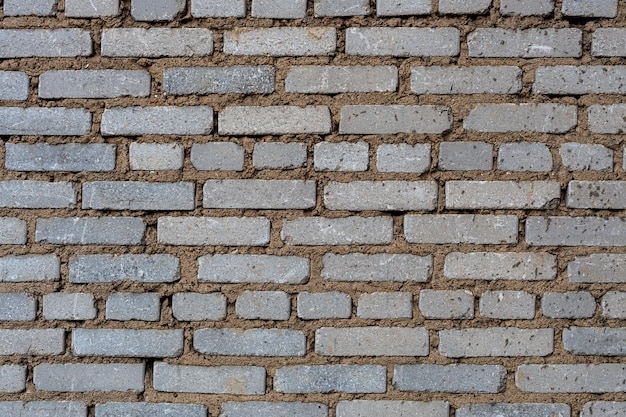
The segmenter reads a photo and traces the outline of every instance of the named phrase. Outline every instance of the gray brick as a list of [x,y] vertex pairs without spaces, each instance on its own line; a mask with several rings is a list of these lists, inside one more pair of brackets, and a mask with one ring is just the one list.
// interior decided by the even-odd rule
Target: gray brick
[[596,307],[595,299],[591,293],[583,291],[578,292],[568,292],[562,293],[548,292],[544,293],[541,302],[541,306],[544,316],[551,318],[567,318],[571,319],[582,318],[589,318],[593,317]]
[[365,142],[350,143],[346,142],[335,143],[329,142],[320,142],[315,145],[314,150],[314,165],[316,171],[338,171],[343,172],[366,171],[369,165],[369,145]]
[[99,181],[95,182],[84,182],[82,188],[82,209],[112,210],[145,210],[150,211],[193,210],[195,206],[195,184],[190,182],[166,183],[137,182],[131,181]]
[[375,417],[379,416],[394,417],[412,416],[449,417],[449,404],[444,401],[431,401],[427,402],[407,401],[375,400],[354,400],[352,401],[341,401],[337,404],[336,411],[336,417]]
[[246,94],[269,94],[274,91],[275,77],[275,70],[273,66],[241,66],[169,68],[164,70],[163,86],[164,92],[169,95],[184,95],[225,94],[229,93]]
[[377,292],[369,294],[363,294],[358,298],[357,313],[357,317],[366,319],[412,318],[413,302],[413,298],[411,292]]
[[520,104],[480,104],[473,108],[465,119],[463,125],[465,129],[470,131],[499,133],[514,132],[561,133],[567,133],[577,125],[577,108],[573,106],[547,103],[534,104],[526,103]]
[[529,245],[540,246],[626,246],[626,224],[623,218],[615,217],[602,218],[598,217],[567,217],[563,216],[537,217],[531,216],[526,221],[526,241]]
[[618,417],[622,414],[626,413],[626,402],[595,401],[585,403],[580,415],[582,417]]
[[59,401],[35,401],[26,403],[19,401],[9,401],[5,402],[0,402],[0,414],[12,417],[14,416],[19,417],[87,417],[87,407],[85,403],[81,402]]
[[331,16],[331,17],[350,16],[357,16],[368,15],[370,11],[369,6],[369,0],[314,0],[314,13],[316,17]]
[[597,144],[591,144],[573,143],[572,142],[561,145],[559,152],[564,166],[570,171],[602,171],[611,172],[613,169],[613,151],[605,146]]
[[261,209],[305,209],[314,208],[316,204],[316,181],[288,180],[258,180],[252,179],[246,180],[237,179],[233,180],[208,180],[203,186],[203,208],[238,208]]
[[246,17],[246,0],[191,0],[191,12],[192,16],[197,18],[210,17]]
[[0,217],[0,244],[5,245],[11,244],[22,245],[26,243],[27,239],[27,225],[26,221],[20,219],[9,217]]
[[84,109],[71,109],[62,107],[48,108],[32,107],[28,108],[6,107],[0,108],[0,135],[30,135],[53,136],[80,136],[88,133],[91,129],[91,113]]
[[457,409],[456,413],[456,417],[494,417],[498,416],[519,417],[570,417],[570,409],[569,405],[563,404],[524,403],[492,403],[490,404],[469,404]]
[[43,296],[43,315],[46,320],[88,320],[95,319],[97,315],[97,309],[95,305],[95,300],[93,295],[88,293],[51,293]]
[[[0,368],[0,392],[7,393],[17,393],[25,390],[27,370],[27,366],[13,365],[2,365]],[[0,402],[0,412],[4,415],[9,415],[2,411],[3,407],[3,403]]]
[[492,0],[439,0],[439,13],[444,14],[486,14],[491,5]]
[[140,28],[114,28],[103,30],[101,43],[102,47],[101,56],[118,57],[148,57],[207,56],[213,54],[213,32],[207,29],[199,28],[152,28],[148,29]]
[[79,0],[65,0],[65,16],[68,17],[84,18],[103,17],[111,17],[119,15],[119,0],[93,0],[89,1]]
[[173,143],[167,143],[163,144],[157,143],[138,143],[134,142],[129,145],[129,160],[131,170],[149,170],[153,171],[166,170],[180,170],[183,166],[185,150],[183,144]]
[[523,329],[507,327],[492,327],[490,328],[475,328],[447,330],[439,331],[439,351],[441,355],[452,358],[469,357],[487,357],[502,356],[506,357],[527,356],[547,356],[553,352],[554,338],[554,329]]
[[201,329],[194,331],[193,344],[194,349],[202,354],[211,355],[244,356],[304,356],[306,352],[306,338],[301,331],[282,329],[249,329],[245,330],[230,328],[220,329]]
[[386,393],[386,367],[378,365],[326,365],[304,366],[289,366],[278,368],[274,378],[274,390],[281,393],[294,393],[298,394],[342,392],[349,393]]
[[131,0],[131,14],[134,19],[138,21],[170,21],[174,20],[185,11],[186,0]]
[[493,145],[482,142],[441,142],[439,149],[439,156],[438,165],[439,169],[446,171],[457,170],[491,170],[493,167]]
[[500,0],[500,13],[504,16],[547,16],[554,12],[554,0]]
[[103,136],[175,135],[207,135],[213,130],[213,108],[205,106],[155,106],[153,107],[119,107],[107,109],[103,113],[101,125],[101,132]]
[[243,171],[245,152],[243,147],[235,143],[227,142],[211,142],[209,143],[193,143],[191,150],[191,162],[195,169],[201,171]]
[[258,55],[269,56],[323,56],[334,55],[336,50],[336,40],[337,36],[335,28],[327,27],[278,27],[274,28],[263,28],[259,29],[239,28],[233,31],[224,31],[224,53],[229,55],[250,56]]
[[431,161],[431,144],[417,144],[413,145],[407,144],[382,144],[378,146],[376,165],[378,172],[411,173],[424,173],[430,169]]
[[54,364],[44,363],[34,367],[34,383],[37,390],[44,391],[71,392],[92,392],[96,391],[107,392],[135,392],[139,393],[144,391],[144,385],[145,363],[133,364],[111,363],[105,364]]
[[436,290],[422,289],[419,294],[419,309],[424,318],[429,319],[450,319],[454,320],[474,318],[474,296],[469,290]]
[[307,93],[330,94],[353,92],[396,92],[398,87],[398,69],[394,66],[295,66],[289,71],[285,80],[285,91],[296,93]]
[[498,154],[498,169],[504,171],[524,172],[522,171],[539,172],[551,171],[553,167],[553,162],[551,153],[546,144],[540,143],[503,143],[500,147]]
[[556,66],[540,67],[536,69],[535,81],[533,85],[533,93],[539,94],[562,95],[607,94],[626,94],[626,66],[600,66],[596,65],[570,66],[565,65],[563,66]]
[[11,293],[0,293],[0,321],[32,321],[36,319],[37,313],[37,298],[31,294],[20,292],[13,292]]
[[104,254],[102,255],[81,255],[70,258],[69,267],[69,279],[71,283],[85,284],[90,283],[110,283],[124,281],[150,283],[168,283],[176,281],[180,278],[180,262],[177,257],[165,254],[124,254],[116,255]]
[[462,67],[424,66],[411,68],[411,90],[417,94],[509,94],[520,93],[522,86],[522,71],[519,67],[511,66],[480,66]]
[[347,28],[346,33],[346,41],[345,52],[349,55],[372,56],[396,56],[401,57],[424,56],[458,56],[460,51],[460,31],[456,28],[400,28],[378,27],[376,28]]
[[562,9],[562,14],[565,16],[582,17],[602,17],[613,18],[617,16],[618,6],[618,0],[563,0]]
[[453,119],[450,107],[425,105],[419,106],[391,105],[348,105],[342,107],[339,128],[339,134],[387,134],[410,133],[424,134],[429,133],[438,134],[446,132],[451,129]]
[[303,284],[307,282],[310,275],[310,259],[296,256],[253,255],[234,254],[218,254],[214,255],[206,255],[198,258],[198,282],[227,283],[265,283],[288,284]]
[[291,169],[303,167],[307,164],[307,144],[302,143],[260,142],[254,144],[253,159],[253,166],[257,169]]
[[536,281],[541,280],[554,280],[557,275],[557,257],[549,253],[539,252],[473,252],[469,253],[451,252],[446,256],[443,275],[450,279],[508,280]]
[[469,57],[488,58],[521,57],[519,58],[566,57],[579,58],[582,54],[582,30],[573,28],[553,29],[554,28],[517,30],[494,28],[479,28],[468,35]]
[[78,244],[85,245],[89,244],[108,245],[137,245],[143,242],[145,230],[145,225],[142,219],[130,217],[93,217],[89,218],[61,218],[37,219],[35,238],[36,242],[52,244]]
[[489,215],[450,214],[446,215],[408,215],[404,217],[404,234],[407,242],[412,243],[457,244],[461,243],[478,244],[493,244],[516,243],[518,234],[518,220],[516,216],[506,215]]
[[231,106],[222,110],[219,115],[218,132],[222,135],[253,135],[258,136],[262,135],[305,134],[326,134],[331,132],[331,118],[329,109],[325,106],[307,106],[303,108],[296,106]]
[[245,218],[229,217],[159,217],[157,229],[159,243],[173,245],[201,245],[242,246],[264,246],[268,244],[270,239],[270,221],[264,217],[249,217]]
[[577,327],[573,326],[568,328],[563,329],[563,345],[565,350],[575,355],[617,356],[622,356],[626,355],[626,328],[592,327]]
[[266,372],[264,368],[253,366],[195,366],[173,365],[157,361],[154,365],[154,387],[155,391],[170,392],[248,395],[265,395],[265,388]]
[[458,364],[446,365],[421,364],[417,365],[394,365],[393,385],[396,390],[401,391],[428,392],[473,393],[498,393],[504,391],[506,384],[506,368],[498,365],[480,365]]
[[[0,58],[45,57],[66,57],[89,56],[92,54],[92,42],[90,32],[82,29],[2,29],[0,32]],[[20,0],[14,0],[17,2],[24,3]]]
[[245,319],[276,320],[282,321],[289,319],[291,312],[291,300],[287,293],[280,291],[244,291],[237,299],[235,305],[235,310],[238,317]]
[[609,291],[601,298],[602,314],[604,317],[622,319],[626,318],[626,292],[613,291]]
[[[567,270],[568,276],[571,283],[621,283],[626,282],[626,255],[620,254],[604,254],[598,253],[585,256],[579,256],[569,263]],[[600,219],[594,219],[594,223],[602,221]],[[612,227],[607,227],[607,230],[612,230]],[[618,221],[615,218],[613,222]]]
[[183,330],[141,330],[119,329],[72,329],[72,353],[76,356],[136,357],[145,358],[175,357],[183,354]]
[[160,317],[160,297],[158,293],[113,293],[107,297],[106,306],[106,319],[122,321],[129,320],[159,321]]
[[102,404],[96,404],[95,411],[95,417],[119,417],[123,416],[130,417],[170,417],[174,416],[195,417],[207,417],[207,410],[206,406],[198,404],[183,404],[161,403],[153,403],[141,402],[137,403],[127,402],[111,402]]
[[626,29],[620,28],[598,28],[593,32],[592,37],[591,51],[593,56],[598,56],[602,57],[607,56],[611,56],[626,57]]
[[141,70],[50,70],[39,76],[39,97],[47,99],[68,98],[113,98],[125,96],[140,97],[145,97],[150,95],[151,78],[149,72]]
[[204,321],[209,320],[213,321],[222,320],[226,317],[227,303],[226,297],[221,293],[210,293],[208,294],[187,292],[189,293],[177,293],[172,296],[172,307],[173,315],[177,320],[184,321]]
[[307,7],[307,0],[252,0],[251,11],[251,16],[259,18],[290,19],[298,19],[306,17]]
[[626,208],[626,199],[622,194],[626,192],[626,182],[622,181],[570,181],[568,185],[566,202],[568,208],[612,209],[621,209]]
[[588,116],[589,130],[594,133],[607,134],[623,134],[626,130],[626,121],[623,119],[626,118],[626,104],[614,104],[612,105],[593,105],[588,108]]
[[58,0],[5,0],[3,6],[4,16],[22,16],[26,15],[47,16],[54,16],[57,11],[57,6]]
[[341,281],[392,282],[427,282],[431,277],[433,266],[433,259],[431,255],[421,256],[406,254],[367,254],[353,253],[344,255],[328,253],[323,256],[323,267],[321,273],[322,277],[329,280]]
[[221,406],[222,412],[219,417],[247,417],[251,416],[262,417],[290,417],[294,416],[303,417],[328,417],[328,408],[325,404],[317,403],[291,402],[271,402],[251,401],[249,402],[224,402]]
[[428,330],[421,328],[375,327],[363,327],[335,328],[323,327],[315,331],[315,354],[329,356],[428,356],[429,350],[429,339]]
[[626,365],[620,364],[575,364],[571,365],[565,364],[549,365],[519,365],[515,377],[515,383],[519,389],[526,392],[545,393],[611,393],[624,391],[624,380],[626,376]]
[[324,188],[324,204],[327,209],[334,210],[365,211],[369,210],[384,211],[431,211],[436,209],[438,188],[435,181],[418,181],[414,182],[404,181],[357,181],[346,183],[331,181]]
[[560,198],[560,183],[551,181],[446,181],[445,188],[446,208],[451,209],[548,209],[558,205]]
[[5,167],[9,170],[20,171],[61,171],[78,172],[82,171],[95,172],[114,171],[116,163],[116,144],[65,144],[53,145],[44,143],[30,144],[18,144],[6,143]]
[[0,71],[0,100],[17,100],[21,101],[28,99],[29,79],[27,73],[16,71]]
[[19,330],[0,329],[0,355],[62,355],[65,351],[65,331],[62,329],[41,329]]
[[52,254],[37,255],[33,254],[32,255],[10,256],[0,257],[0,282],[35,282],[60,281],[60,260],[56,255]]
[[376,3],[377,16],[399,16],[422,15],[430,14],[432,10],[432,0],[377,0]]
[[290,220],[284,220],[280,238],[288,245],[348,245],[369,244],[373,245],[390,243],[393,239],[393,222],[391,217],[358,217],[354,216],[340,218],[306,217]]
[[342,292],[330,292],[316,293],[302,292],[298,294],[297,303],[297,314],[299,318],[306,320],[329,319],[343,319],[350,318],[352,314],[352,301],[350,295]]
[[0,207],[5,208],[25,208],[29,209],[48,208],[71,208],[75,207],[77,200],[77,190],[75,184],[68,182],[56,182],[21,180],[12,180],[10,181],[0,181]]
[[480,299],[479,307],[480,315],[483,317],[507,320],[516,319],[535,319],[536,296],[524,291],[488,291],[483,293]]

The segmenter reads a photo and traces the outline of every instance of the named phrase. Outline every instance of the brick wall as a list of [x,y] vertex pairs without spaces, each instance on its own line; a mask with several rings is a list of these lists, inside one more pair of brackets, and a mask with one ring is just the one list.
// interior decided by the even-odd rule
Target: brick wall
[[626,2],[611,0],[3,0],[0,39],[0,397],[0,417],[626,417],[626,157]]

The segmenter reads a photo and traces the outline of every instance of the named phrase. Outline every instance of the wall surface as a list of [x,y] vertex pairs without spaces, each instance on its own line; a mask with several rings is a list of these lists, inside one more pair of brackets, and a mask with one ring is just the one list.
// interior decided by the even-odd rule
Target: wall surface
[[626,133],[626,2],[614,0],[48,0],[3,0],[0,27],[0,417],[626,417],[626,187],[624,141]]

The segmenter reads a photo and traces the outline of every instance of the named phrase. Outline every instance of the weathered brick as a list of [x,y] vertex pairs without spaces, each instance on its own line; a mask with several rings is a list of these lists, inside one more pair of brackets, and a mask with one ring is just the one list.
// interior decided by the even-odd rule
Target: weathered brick
[[203,186],[203,208],[238,208],[261,209],[305,209],[314,208],[316,204],[316,181],[288,180],[208,180]]
[[65,349],[65,331],[62,329],[40,329],[20,330],[0,329],[0,355],[59,355],[64,353]]
[[25,208],[29,209],[48,208],[72,208],[76,205],[77,199],[77,191],[75,183],[65,182],[55,182],[24,180],[12,180],[10,181],[0,181],[0,207],[5,208]]
[[281,321],[289,319],[291,312],[291,299],[287,293],[280,291],[244,291],[237,299],[235,305],[235,310],[238,317],[245,319],[276,320]]
[[522,365],[518,366],[515,376],[515,383],[519,389],[526,392],[545,393],[604,393],[623,392],[626,375],[626,365],[620,364],[601,364],[590,364]]
[[63,107],[48,108],[36,107],[25,108],[9,107],[2,107],[0,110],[0,135],[12,135],[79,136],[86,134],[91,130],[91,113],[84,109],[71,109]]
[[324,188],[324,204],[327,209],[335,210],[364,211],[368,210],[387,211],[431,211],[436,209],[438,187],[436,182],[430,181],[409,182],[405,181],[356,181],[348,183],[342,183],[331,181]]
[[114,171],[116,163],[116,144],[64,144],[54,145],[41,143],[33,144],[18,144],[6,143],[5,167],[9,170],[20,171],[62,171],[77,172],[84,171],[93,172]]
[[609,318],[623,319],[626,318],[626,292],[614,291],[609,291],[601,298],[602,314],[603,316]]
[[9,217],[0,217],[0,244],[5,245],[11,244],[20,245],[25,244],[27,240],[27,225],[26,221],[20,219]]
[[456,417],[493,417],[498,416],[521,417],[570,417],[570,405],[562,404],[526,403],[492,403],[490,404],[468,404],[456,410]]
[[307,5],[307,0],[252,0],[251,11],[251,16],[259,18],[288,19],[298,19],[306,17]]
[[602,218],[598,217],[567,217],[563,216],[537,217],[531,216],[526,221],[526,240],[529,245],[538,246],[626,246],[626,223],[623,218],[615,217]]
[[350,295],[342,292],[328,292],[318,293],[300,292],[297,298],[297,314],[299,318],[306,320],[329,319],[343,319],[350,318],[352,314],[352,301]]
[[626,29],[620,28],[598,28],[593,32],[592,37],[591,51],[593,56],[608,57],[613,56],[626,57]]
[[144,385],[145,363],[133,364],[111,363],[105,364],[54,364],[44,363],[34,367],[34,383],[37,390],[44,391],[71,392],[92,392],[96,391],[107,392],[144,392]]
[[306,336],[300,331],[285,329],[249,329],[245,330],[230,328],[220,329],[200,329],[194,331],[193,342],[194,349],[202,354],[211,355],[244,356],[304,356],[306,352]]
[[147,57],[206,56],[213,54],[213,32],[207,29],[199,28],[112,28],[103,30],[101,43],[102,47],[102,56],[117,57]]
[[451,129],[453,116],[449,107],[424,105],[420,106],[392,105],[348,105],[342,107],[339,128],[339,134],[384,134],[415,133],[422,134],[431,133],[436,134],[443,133]]
[[247,417],[251,416],[262,417],[285,417],[289,416],[308,417],[328,417],[328,408],[325,404],[317,403],[291,402],[271,402],[252,401],[248,402],[224,402],[221,406],[222,413],[219,415],[222,417]]
[[618,356],[622,356],[626,355],[626,328],[592,327],[572,327],[563,329],[563,337],[562,335],[564,349],[569,352],[576,355]]
[[398,16],[421,15],[426,15],[431,13],[432,9],[432,0],[376,0],[376,6],[377,16]]
[[129,145],[129,160],[131,170],[177,170],[182,169],[184,160],[184,147],[182,144],[172,143],[163,144],[155,143],[138,143],[134,142]]
[[0,100],[17,100],[22,101],[28,99],[29,78],[26,73],[18,71],[0,71]]
[[626,402],[597,401],[592,401],[585,404],[581,412],[580,417],[618,417],[622,414],[626,413]]
[[374,293],[361,295],[358,300],[357,311],[357,316],[365,319],[412,318],[413,298],[411,293],[407,292],[378,292]]
[[408,215],[404,217],[404,234],[407,242],[412,243],[457,244],[461,243],[478,244],[494,244],[513,243],[517,242],[518,228],[518,220],[516,216],[508,215],[489,215],[449,214],[447,215]]
[[155,391],[194,393],[217,394],[256,395],[265,395],[265,388],[266,372],[264,368],[253,366],[195,366],[173,365],[157,361],[154,365],[153,383]]
[[249,217],[245,218],[229,217],[159,217],[157,229],[159,243],[173,245],[211,245],[234,246],[264,246],[268,244],[270,239],[270,221],[264,217]]
[[594,133],[609,134],[621,134],[626,132],[626,105],[620,104],[615,104],[613,105],[593,105],[589,107],[588,112],[589,129]]
[[[0,368],[0,392],[7,393],[17,393],[25,390],[27,370],[27,366],[13,365],[2,365]],[[11,414],[6,414],[2,411],[4,403],[0,403],[0,412],[4,415],[9,415]]]
[[534,104],[526,103],[520,104],[480,104],[473,108],[465,119],[463,125],[465,129],[470,131],[499,133],[514,132],[562,133],[567,133],[577,125],[577,108],[573,106],[547,103]]
[[439,147],[439,154],[438,165],[439,169],[446,171],[457,170],[491,170],[493,167],[493,145],[482,142],[442,142]]
[[142,219],[130,217],[92,217],[88,218],[61,218],[37,219],[35,238],[36,242],[52,244],[76,244],[85,245],[89,244],[110,245],[137,245],[143,242],[145,230],[145,225]]
[[304,366],[286,366],[277,369],[274,378],[274,390],[281,393],[294,393],[298,394],[342,392],[349,393],[384,393],[386,389],[386,367],[378,365],[326,365]]
[[180,262],[177,257],[165,254],[156,254],[152,255],[142,254],[124,254],[116,255],[105,254],[101,255],[81,255],[70,258],[69,267],[69,280],[73,283],[109,283],[123,281],[150,283],[169,283],[180,279]]
[[226,317],[227,303],[226,297],[221,293],[189,293],[177,293],[172,296],[172,307],[173,315],[177,320],[186,321],[204,321],[208,320],[215,321],[224,319]]
[[566,203],[568,208],[612,209],[622,209],[626,208],[626,199],[623,195],[626,191],[626,182],[622,181],[570,181],[568,185]]
[[[618,254],[604,254],[598,253],[585,256],[579,256],[569,263],[567,270],[569,279],[571,283],[621,283],[626,282],[626,255]],[[595,219],[596,223],[601,219]]]
[[541,306],[544,316],[551,318],[567,318],[571,319],[582,318],[589,318],[593,317],[596,307],[595,299],[591,293],[583,291],[578,292],[569,292],[563,293],[545,292],[541,300]]
[[308,106],[304,107],[292,106],[269,106],[265,107],[255,106],[231,106],[222,110],[219,115],[218,132],[222,135],[276,135],[305,133],[310,134],[326,134],[331,132],[331,121],[329,108],[325,106]]
[[626,66],[600,66],[596,65],[568,66],[550,66],[537,68],[533,88],[533,93],[540,94],[563,95],[604,94],[626,94]]
[[480,299],[479,306],[480,315],[483,317],[506,320],[515,319],[535,319],[535,311],[536,299],[535,295],[529,293],[524,291],[488,291],[483,293]]
[[259,142],[261,143],[255,143],[253,153],[253,166],[257,169],[292,169],[304,167],[307,161],[307,145],[302,143]]
[[0,321],[32,321],[36,319],[37,313],[37,298],[31,294],[20,292],[13,292],[11,293],[0,293]]
[[547,16],[554,12],[554,0],[500,0],[500,13],[505,16]]
[[340,401],[336,407],[336,417],[374,417],[381,416],[392,417],[415,416],[444,417],[448,417],[449,413],[449,404],[444,401],[431,401],[427,402],[407,401],[377,400],[355,400],[351,401]]
[[413,145],[405,144],[382,144],[378,146],[376,157],[376,167],[378,172],[411,173],[422,173],[430,170],[431,160],[431,144],[417,144]]
[[141,330],[119,329],[72,329],[72,351],[75,356],[137,357],[152,358],[181,356],[183,349],[183,330]]
[[406,254],[375,254],[371,255],[356,253],[343,255],[328,253],[323,256],[323,267],[320,275],[325,279],[339,281],[358,281],[381,282],[387,281],[398,282],[425,282],[430,279],[433,267],[433,259],[431,255],[421,256]]
[[57,11],[57,6],[58,0],[5,0],[3,6],[4,16],[22,16],[26,15],[47,16],[54,16]]
[[430,392],[471,393],[496,393],[504,391],[506,384],[507,369],[499,365],[480,365],[458,364],[446,365],[421,364],[417,365],[394,365],[393,385],[396,390],[401,391]]
[[511,66],[480,66],[462,67],[425,66],[411,68],[411,90],[417,94],[513,94],[521,91],[522,85],[521,79],[522,71],[519,67]]
[[296,256],[253,255],[235,254],[217,254],[215,255],[206,255],[199,258],[198,278],[199,282],[227,283],[265,283],[288,284],[303,284],[307,282],[310,275],[310,259]]
[[35,401],[26,403],[19,401],[7,401],[5,402],[0,402],[0,414],[4,416],[29,417],[87,417],[88,413],[86,404],[82,402],[58,401]]
[[464,357],[478,357],[501,356],[509,357],[524,356],[547,356],[553,352],[554,334],[554,329],[523,329],[507,327],[494,327],[490,328],[476,328],[445,330],[439,331],[439,351],[442,356],[455,358]]
[[617,16],[618,0],[563,0],[561,12],[564,16],[583,17],[602,17],[613,18]]
[[429,319],[450,319],[454,320],[474,318],[474,296],[469,290],[436,290],[422,289],[419,294],[419,309],[424,318]]
[[160,297],[158,293],[113,293],[107,297],[106,306],[106,319],[122,321],[129,320],[159,321],[160,317]]
[[479,28],[470,33],[467,39],[470,57],[485,58],[491,58],[518,57],[522,58],[563,57],[579,58],[582,54],[582,30],[573,28],[557,29],[553,28],[539,29],[523,29]]
[[451,209],[547,209],[559,204],[560,196],[560,183],[551,181],[446,181],[445,188],[446,208]]
[[192,164],[196,170],[203,171],[243,171],[245,152],[243,146],[230,142],[211,142],[209,143],[195,143],[192,145],[190,157]]
[[368,15],[370,11],[369,6],[369,0],[314,0],[314,15],[317,17],[329,16],[333,17],[350,16],[357,16]]
[[65,7],[64,11],[66,17],[86,18],[101,17],[111,17],[119,15],[119,0],[93,0],[89,1],[79,0],[65,0]]
[[500,147],[498,154],[498,169],[505,171],[524,172],[522,171],[539,172],[551,171],[553,166],[552,156],[546,144],[540,143],[530,143],[503,143]]
[[140,97],[145,97],[150,95],[151,76],[147,71],[139,70],[50,70],[39,76],[39,97],[47,99],[70,98],[113,98],[125,96]]
[[376,327],[363,327],[335,328],[323,327],[315,331],[315,354],[329,356],[427,356],[429,352],[429,338],[428,331],[422,328]]
[[268,94],[274,92],[275,76],[275,70],[273,66],[240,66],[198,67],[170,68],[164,69],[163,90],[167,95],[186,95],[225,94],[229,93],[244,94]]
[[366,171],[369,165],[369,145],[365,142],[350,143],[348,142],[335,143],[331,142],[320,142],[315,145],[314,150],[314,166],[316,171],[338,171],[343,172]]
[[31,255],[10,256],[0,257],[0,282],[35,282],[56,281],[60,280],[60,260],[55,254],[49,254],[39,255],[33,254]]
[[358,217],[357,216],[338,218],[312,217],[304,217],[291,220],[284,220],[280,238],[288,245],[323,245],[388,244],[393,240],[393,222],[391,217]]
[[149,403],[145,402],[133,403],[135,402],[111,402],[102,404],[96,404],[95,411],[95,417],[119,417],[123,416],[134,417],[169,417],[173,416],[196,417],[207,417],[207,410],[206,406],[198,404]]
[[213,108],[205,106],[154,106],[152,107],[118,107],[107,109],[103,113],[101,125],[101,132],[103,136],[175,135],[204,135],[212,132],[213,126]]
[[295,93],[303,93],[332,94],[352,92],[395,92],[398,87],[398,69],[394,66],[295,66],[289,71],[285,80],[285,91]]
[[195,184],[190,182],[166,183],[161,182],[157,183],[126,181],[100,181],[96,182],[84,182],[82,188],[82,209],[112,210],[146,210],[150,211],[191,210],[195,209]]
[[[92,41],[90,32],[85,30],[64,28],[65,29],[4,29],[0,30],[0,58],[44,57],[48,58],[57,57],[68,57],[89,56],[93,53],[92,46]],[[20,0],[14,0],[17,2],[24,3]]]
[[439,0],[439,13],[444,14],[485,14],[491,6],[492,0]]
[[347,28],[346,33],[346,41],[345,52],[349,55],[372,56],[396,56],[401,57],[424,56],[457,56],[460,51],[460,31],[456,28],[401,28],[377,27],[375,28]]
[[171,21],[177,18],[185,10],[186,0],[131,0],[131,14],[134,19],[138,21]]
[[97,314],[97,309],[95,305],[95,300],[93,295],[88,293],[51,293],[43,296],[43,315],[46,320],[90,320],[96,318]]
[[250,56],[258,55],[269,56],[301,56],[334,55],[336,50],[336,29],[329,27],[278,27],[274,28],[263,28],[259,29],[239,28],[233,31],[224,31],[224,53],[229,55]]
[[530,281],[545,280],[554,280],[557,275],[557,257],[549,253],[539,252],[473,252],[469,253],[451,252],[445,257],[444,276],[450,279],[511,280],[526,280]]
[[614,151],[602,145],[596,144],[591,144],[573,143],[565,143],[561,146],[559,151],[563,165],[570,171],[602,171],[611,172],[613,169],[613,161]]
[[197,18],[212,17],[246,17],[246,0],[191,0],[191,12],[192,16]]

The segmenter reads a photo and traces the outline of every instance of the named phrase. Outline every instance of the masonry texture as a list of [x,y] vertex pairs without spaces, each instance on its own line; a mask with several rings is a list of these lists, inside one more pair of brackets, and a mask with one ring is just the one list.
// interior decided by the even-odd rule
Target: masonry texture
[[609,0],[3,0],[0,9],[0,417],[626,417],[626,1]]

